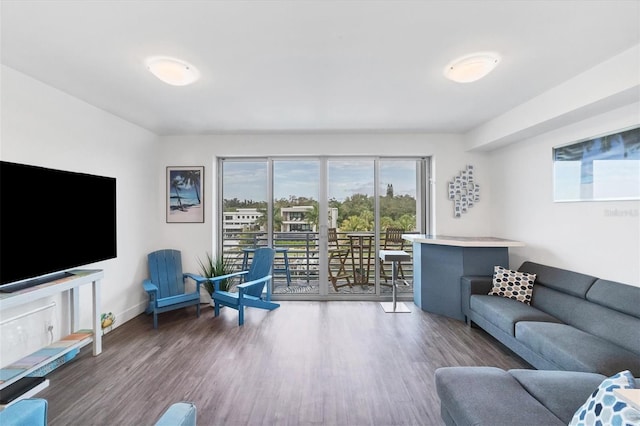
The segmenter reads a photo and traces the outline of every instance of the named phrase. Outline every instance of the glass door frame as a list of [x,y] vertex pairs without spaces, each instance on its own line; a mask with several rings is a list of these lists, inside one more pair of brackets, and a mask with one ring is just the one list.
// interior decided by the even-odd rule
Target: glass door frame
[[[388,296],[381,294],[380,277],[380,268],[377,255],[381,240],[379,225],[380,221],[380,162],[387,160],[400,160],[417,161],[418,167],[416,174],[416,229],[425,235],[431,227],[432,215],[432,156],[401,156],[361,155],[339,156],[295,155],[297,156],[277,156],[217,157],[215,167],[217,171],[217,196],[215,201],[219,214],[212,218],[218,237],[213,245],[217,253],[222,253],[223,249],[224,206],[223,191],[223,162],[228,161],[264,161],[267,165],[267,244],[273,245],[274,241],[273,217],[274,195],[274,174],[273,165],[274,161],[301,161],[318,160],[320,165],[320,172],[318,225],[319,269],[318,277],[319,292],[311,294],[272,294],[272,300],[338,300],[379,301]],[[356,160],[372,160],[374,164],[374,227],[375,267],[374,278],[375,292],[366,294],[352,294],[336,295],[329,292],[330,283],[327,275],[319,271],[328,271],[328,238],[327,234],[328,224],[328,162],[335,160]],[[217,209],[212,209],[214,214]]]

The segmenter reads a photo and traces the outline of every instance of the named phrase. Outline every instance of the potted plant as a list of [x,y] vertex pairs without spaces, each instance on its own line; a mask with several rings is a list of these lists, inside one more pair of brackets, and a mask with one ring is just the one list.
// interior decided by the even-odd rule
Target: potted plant
[[[229,274],[234,271],[232,259],[222,255],[216,258],[207,252],[205,261],[198,259],[201,275],[205,277],[210,278]],[[232,279],[224,279],[219,282],[219,289],[223,291],[230,291],[232,284]],[[212,282],[208,281],[203,284],[205,289],[206,289],[209,296],[214,292],[214,286]]]

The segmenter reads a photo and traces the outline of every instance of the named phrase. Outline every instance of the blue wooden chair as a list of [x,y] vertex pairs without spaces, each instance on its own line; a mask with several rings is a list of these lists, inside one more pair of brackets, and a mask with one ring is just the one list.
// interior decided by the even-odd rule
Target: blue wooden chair
[[[264,247],[256,249],[249,270],[211,278],[208,279],[214,284],[214,290],[211,296],[214,303],[214,312],[216,317],[219,316],[220,306],[226,306],[238,310],[239,314],[239,326],[242,326],[244,322],[244,307],[252,307],[270,310],[277,309],[280,305],[271,301],[271,284],[272,276],[271,274],[275,252],[274,248]],[[225,279],[231,278],[236,276],[244,276],[244,282],[236,286],[238,292],[233,292],[221,291],[219,283]],[[267,289],[265,296],[262,294],[266,285]]]
[[[182,272],[181,252],[177,250],[165,249],[153,252],[148,255],[148,266],[150,278],[143,281],[143,288],[149,295],[149,303],[146,310],[147,314],[153,313],[153,327],[157,330],[157,314],[193,305],[197,306],[197,316],[200,317],[200,285],[208,279],[194,274]],[[185,293],[185,281],[188,277],[196,282],[196,288],[194,292]]]

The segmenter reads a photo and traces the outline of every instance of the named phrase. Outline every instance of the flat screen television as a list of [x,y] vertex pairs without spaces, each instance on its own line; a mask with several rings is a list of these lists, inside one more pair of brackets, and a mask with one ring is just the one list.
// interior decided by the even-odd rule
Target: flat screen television
[[63,276],[71,269],[117,257],[116,206],[116,178],[47,168],[4,161],[0,161],[0,292],[16,287],[25,287]]

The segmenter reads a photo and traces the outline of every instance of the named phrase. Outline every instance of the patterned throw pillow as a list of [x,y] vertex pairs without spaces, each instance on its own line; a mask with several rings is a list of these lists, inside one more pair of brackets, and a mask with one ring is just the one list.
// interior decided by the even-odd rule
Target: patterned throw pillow
[[629,406],[615,395],[613,389],[634,389],[634,379],[630,371],[626,370],[604,380],[583,405],[577,410],[568,426],[590,426],[594,425],[631,426],[640,424],[640,411]]
[[534,282],[536,278],[536,274],[514,271],[495,265],[493,277],[493,288],[488,294],[514,299],[529,305],[531,301]]

